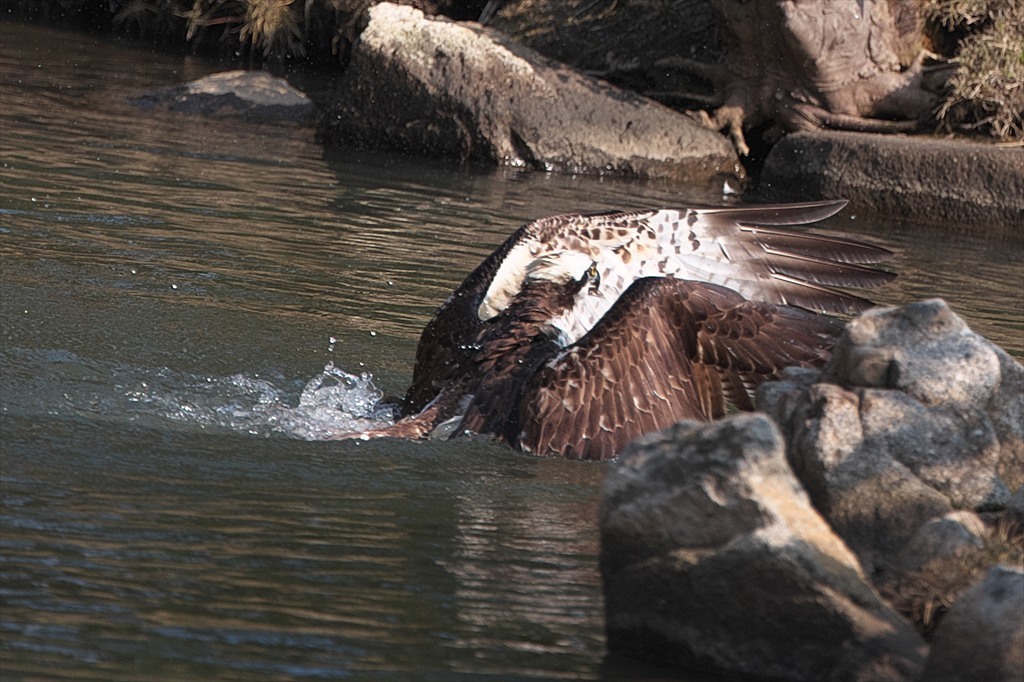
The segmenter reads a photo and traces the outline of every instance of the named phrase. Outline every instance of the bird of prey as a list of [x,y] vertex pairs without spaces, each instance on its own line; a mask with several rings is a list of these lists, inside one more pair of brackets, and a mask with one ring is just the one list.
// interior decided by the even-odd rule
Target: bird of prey
[[444,302],[424,329],[417,350],[412,383],[401,406],[403,416],[394,425],[361,435],[423,438],[445,423],[453,436],[468,432],[490,434],[514,447],[540,455],[599,460],[612,458],[632,439],[684,419],[710,420],[724,415],[728,405],[751,410],[753,390],[791,365],[818,366],[826,361],[844,323],[825,313],[853,313],[871,306],[869,300],[834,287],[874,287],[892,280],[896,275],[869,266],[893,255],[868,243],[779,228],[812,223],[838,213],[844,200],[793,204],[573,214],[544,218],[523,225],[484,260]]

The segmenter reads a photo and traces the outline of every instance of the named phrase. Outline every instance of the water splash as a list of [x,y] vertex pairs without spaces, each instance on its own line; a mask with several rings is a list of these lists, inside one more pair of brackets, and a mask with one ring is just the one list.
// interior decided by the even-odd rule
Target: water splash
[[291,416],[298,416],[299,420],[291,424],[291,435],[312,440],[324,439],[346,432],[357,432],[393,424],[394,414],[392,407],[381,405],[383,394],[373,383],[372,374],[364,372],[357,376],[348,373],[334,366],[333,362],[328,362],[321,374],[310,380],[304,388],[299,398],[298,406],[291,411]]
[[383,394],[373,383],[373,376],[367,372],[357,375],[348,373],[329,362],[320,374],[314,377],[303,386],[296,405],[293,392],[283,389],[266,379],[239,374],[221,378],[207,378],[202,383],[190,385],[186,383],[171,387],[171,391],[150,389],[139,394],[139,399],[162,406],[165,417],[206,426],[218,426],[266,437],[281,435],[307,440],[324,440],[389,425],[394,422],[393,409],[380,403]]
[[5,413],[29,415],[37,414],[78,416],[106,422],[124,422],[166,429],[168,421],[201,429],[218,428],[265,437],[287,437],[308,440],[323,440],[388,426],[395,422],[392,407],[381,403],[383,394],[369,373],[351,374],[329,362],[320,373],[308,380],[290,380],[278,375],[238,374],[216,377],[177,372],[166,368],[142,368],[134,365],[88,359],[68,351],[12,349],[0,353],[5,372],[0,398]]

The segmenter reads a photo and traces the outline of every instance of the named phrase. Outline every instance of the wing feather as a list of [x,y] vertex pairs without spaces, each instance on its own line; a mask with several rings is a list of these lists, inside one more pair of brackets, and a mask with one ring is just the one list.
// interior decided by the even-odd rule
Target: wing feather
[[804,256],[814,258],[821,258],[838,263],[865,264],[878,263],[891,258],[894,253],[884,248],[862,242],[819,234],[807,234],[741,225],[740,231],[762,246],[766,251]]
[[763,262],[771,272],[791,277],[795,280],[804,281],[829,286],[867,288],[880,286],[889,283],[896,277],[895,273],[884,271],[858,264],[829,261],[798,255],[783,253],[772,250],[766,250]]
[[632,285],[593,330],[539,370],[523,393],[519,447],[541,455],[560,455],[575,459],[605,459],[619,452],[626,443],[644,433],[664,428],[680,419],[713,419],[725,413],[727,399],[743,410],[752,408],[752,392],[761,382],[777,376],[784,367],[795,364],[816,366],[824,363],[843,325],[836,320],[801,309],[745,300],[736,292],[716,285],[665,278],[643,278]]
[[833,215],[846,204],[842,200],[792,204],[718,208],[712,209],[696,208],[689,211],[693,242],[699,244],[691,254],[681,254],[689,270],[676,277],[719,284],[736,290],[748,299],[798,306],[823,312],[856,313],[869,307],[873,304],[867,299],[829,287],[873,287],[889,282],[896,276],[892,273],[863,266],[885,260],[893,255],[891,251],[855,240],[826,235],[775,229],[766,226],[791,226],[808,224]]
[[873,305],[868,299],[833,287],[874,287],[889,281],[896,275],[864,266],[884,260],[892,255],[888,250],[853,240],[778,228],[806,225],[835,215],[845,204],[844,200],[790,204],[608,212],[593,214],[569,214],[538,219],[522,226],[483,261],[439,308],[420,336],[411,385],[404,402],[405,413],[416,412],[430,402],[449,381],[465,372],[482,319],[492,317],[504,309],[522,285],[526,266],[534,259],[557,250],[578,250],[589,254],[600,263],[605,302],[587,312],[578,336],[599,320],[637,279],[656,276],[707,282],[732,288],[748,299],[802,307],[823,312],[856,313]]
[[805,224],[826,219],[838,213],[848,202],[844,200],[826,200],[820,201],[721,207],[712,207],[697,209],[702,213],[708,216],[712,222],[721,222],[721,224],[744,224],[780,226]]

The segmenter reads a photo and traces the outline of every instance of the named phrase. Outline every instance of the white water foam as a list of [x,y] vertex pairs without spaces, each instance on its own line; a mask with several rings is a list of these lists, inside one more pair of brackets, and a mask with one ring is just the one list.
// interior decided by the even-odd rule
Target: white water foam
[[307,440],[324,440],[357,434],[368,429],[389,426],[394,420],[392,408],[379,404],[383,394],[374,384],[372,374],[353,375],[328,363],[321,373],[307,382],[295,402],[294,391],[285,390],[265,378],[240,374],[224,377],[183,377],[155,384],[144,382],[130,394],[130,399],[154,407],[163,417],[206,427],[211,426],[243,431],[265,437],[280,435]]
[[369,373],[351,374],[329,362],[320,373],[308,380],[287,378],[276,374],[236,374],[228,376],[206,376],[179,372],[166,368],[147,368],[115,362],[92,360],[64,350],[32,350],[12,348],[0,352],[0,364],[5,370],[0,396],[5,414],[76,416],[107,422],[124,422],[160,428],[170,421],[186,426],[223,429],[266,437],[283,436],[307,440],[320,440],[357,435],[366,430],[390,426],[394,421],[393,409],[381,401],[383,394]]
[[319,440],[334,437],[344,433],[360,432],[393,424],[394,414],[391,408],[380,404],[383,394],[373,383],[371,374],[364,372],[358,376],[345,372],[329,362],[321,373],[306,384],[299,398],[299,403],[288,415],[294,419],[289,428],[291,435],[310,440]]

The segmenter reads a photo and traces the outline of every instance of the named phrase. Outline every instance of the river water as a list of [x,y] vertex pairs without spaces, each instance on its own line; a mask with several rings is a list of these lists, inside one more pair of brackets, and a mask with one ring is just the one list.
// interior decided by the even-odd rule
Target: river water
[[[327,428],[372,421],[375,397],[405,390],[419,329],[462,277],[518,224],[534,217],[575,210],[661,206],[720,199],[666,184],[490,170],[353,151],[326,158],[309,128],[212,120],[137,108],[127,100],[135,91],[204,76],[217,66],[72,33],[0,22],[0,253],[2,257],[0,423],[2,454],[0,668],[7,679],[143,680],[152,679],[658,679],[657,671],[605,658],[595,516],[604,466],[536,459],[478,440],[431,443],[317,441]],[[876,296],[886,304],[942,295],[976,327],[1019,357],[1023,352],[1021,244],[845,214],[829,222],[833,229],[892,247],[902,279]]]

